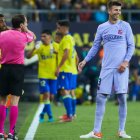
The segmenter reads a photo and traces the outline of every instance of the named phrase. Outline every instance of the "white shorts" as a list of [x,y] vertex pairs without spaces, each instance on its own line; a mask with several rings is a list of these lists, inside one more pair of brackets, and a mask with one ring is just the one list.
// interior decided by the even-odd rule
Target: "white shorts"
[[129,72],[129,70],[127,67],[123,73],[119,73],[117,69],[102,69],[99,77],[98,84],[97,93],[111,94],[112,90],[113,90],[117,93],[127,93],[128,89]]

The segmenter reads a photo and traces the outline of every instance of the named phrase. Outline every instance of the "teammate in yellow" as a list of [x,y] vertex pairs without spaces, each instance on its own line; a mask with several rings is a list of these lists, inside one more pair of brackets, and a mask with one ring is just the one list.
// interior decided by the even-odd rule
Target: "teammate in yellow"
[[57,31],[60,33],[62,33],[63,37],[59,45],[58,62],[58,66],[56,72],[57,77],[58,75],[58,89],[61,89],[61,93],[63,97],[64,106],[66,110],[67,117],[62,118],[61,122],[68,122],[72,121],[72,105],[70,92],[71,88],[71,84],[72,68],[72,52],[74,48],[75,44],[74,38],[69,34],[69,21],[65,20],[61,20],[57,22]]
[[[77,68],[79,60],[79,58],[77,54],[75,47],[72,52],[72,74],[70,80],[71,78],[70,87],[70,91],[71,89],[70,93],[72,98],[71,102],[72,100],[72,113],[73,119],[76,118],[76,98],[75,91],[77,84],[77,78],[78,72]],[[63,114],[65,115],[58,117],[61,119],[67,118],[67,114]]]
[[56,78],[55,73],[57,66],[57,60],[58,44],[53,42],[52,44],[52,35],[50,30],[44,30],[41,35],[41,39],[42,43],[40,43],[40,47],[37,49],[34,48],[28,55],[30,57],[36,54],[37,54],[39,59],[38,74],[40,90],[40,93],[43,94],[44,106],[44,107],[41,113],[40,114],[40,122],[44,122],[44,116],[47,112],[48,118],[48,122],[52,122],[54,121],[51,108],[50,101],[54,96],[56,94],[57,88],[57,76]]

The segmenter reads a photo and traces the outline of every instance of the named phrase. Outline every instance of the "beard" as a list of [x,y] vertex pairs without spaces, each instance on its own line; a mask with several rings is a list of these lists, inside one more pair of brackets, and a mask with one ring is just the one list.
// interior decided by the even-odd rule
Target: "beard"
[[117,21],[119,18],[119,16],[117,15],[112,15],[111,18],[113,21]]

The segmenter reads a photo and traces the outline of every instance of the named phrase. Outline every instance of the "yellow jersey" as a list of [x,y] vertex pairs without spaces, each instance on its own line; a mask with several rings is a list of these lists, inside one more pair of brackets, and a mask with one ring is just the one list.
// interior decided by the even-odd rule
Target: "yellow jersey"
[[64,36],[59,45],[58,58],[58,63],[59,65],[61,61],[64,53],[64,50],[67,49],[69,50],[69,55],[67,59],[64,63],[60,69],[60,72],[63,72],[72,73],[72,52],[74,48],[75,44],[74,38],[69,34],[68,34]]
[[57,66],[57,56],[56,52],[58,52],[59,44],[55,42],[54,42],[49,45],[40,44],[40,47],[38,49],[34,50],[33,55],[37,54],[38,56],[39,61],[38,64],[38,78],[54,79],[57,79],[56,75],[55,77],[55,73]]

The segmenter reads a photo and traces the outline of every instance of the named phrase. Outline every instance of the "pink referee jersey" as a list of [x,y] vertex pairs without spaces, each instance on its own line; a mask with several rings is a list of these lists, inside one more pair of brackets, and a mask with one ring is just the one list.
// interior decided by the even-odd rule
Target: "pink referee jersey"
[[28,43],[32,41],[33,41],[34,37],[33,33],[32,32],[24,33],[26,32],[21,32],[17,30],[6,30],[8,31],[1,32],[0,35],[0,42],[1,58],[0,63],[3,64],[24,64],[24,49],[27,43]]

